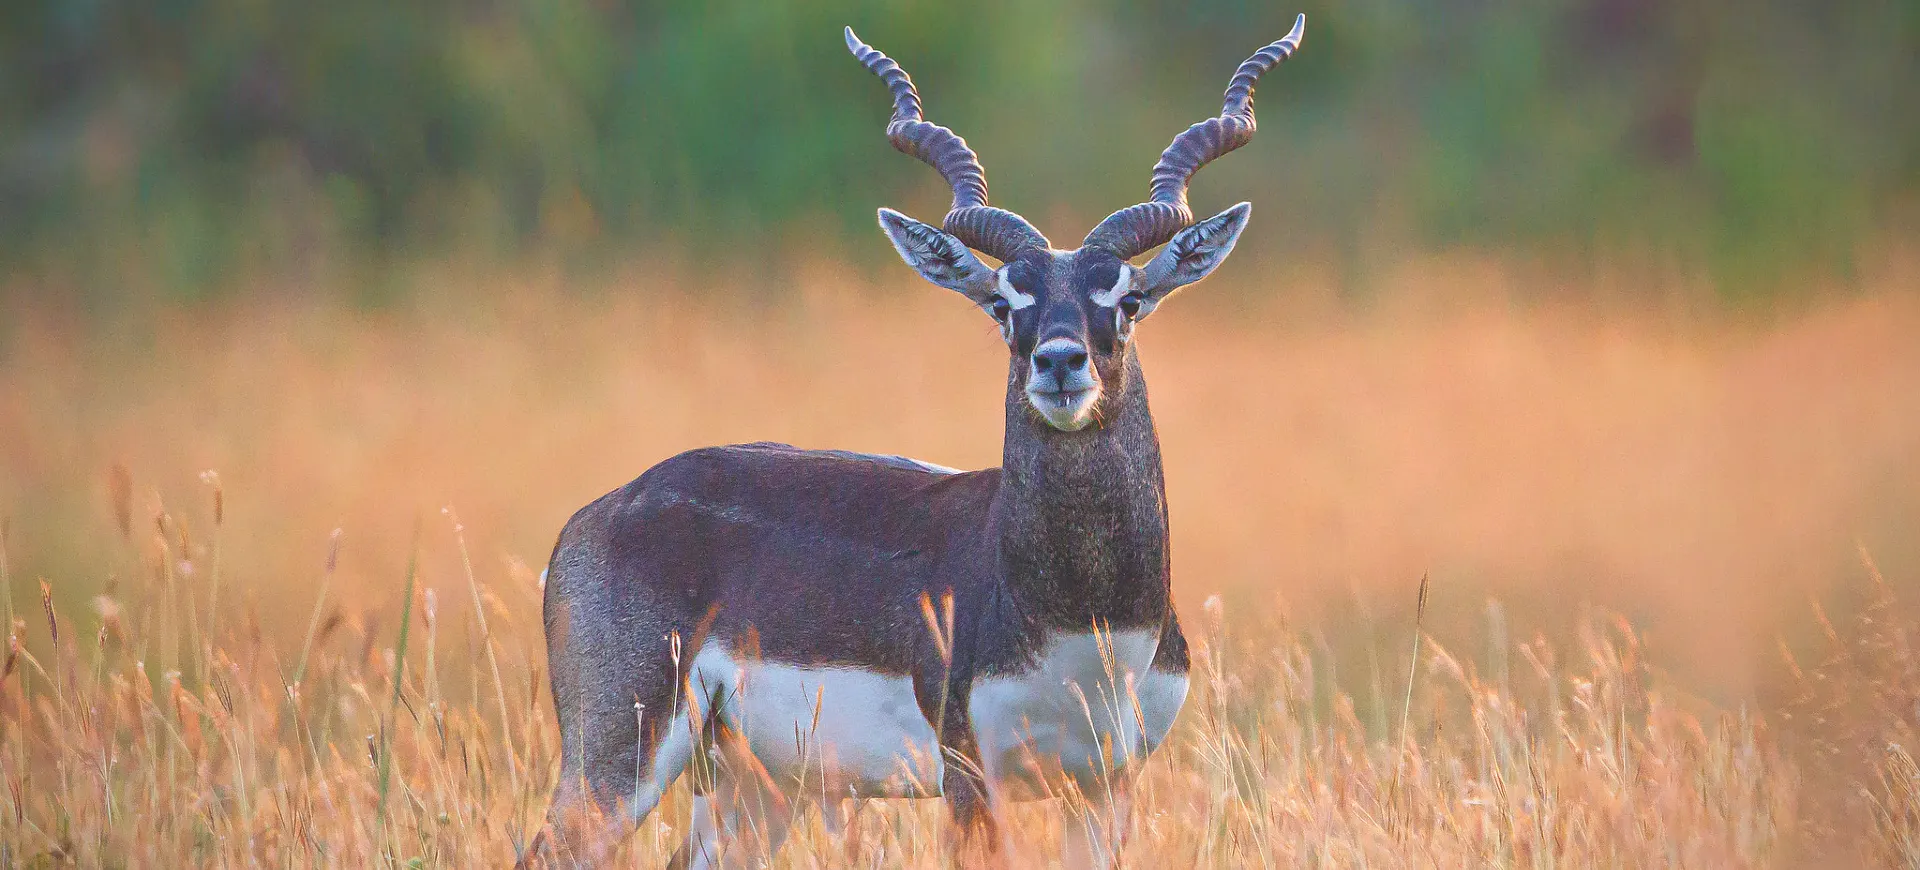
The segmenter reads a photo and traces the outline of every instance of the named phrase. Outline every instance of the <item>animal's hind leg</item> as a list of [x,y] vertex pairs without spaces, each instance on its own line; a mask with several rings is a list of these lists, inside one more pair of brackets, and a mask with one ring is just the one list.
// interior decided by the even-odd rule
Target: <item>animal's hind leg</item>
[[732,815],[726,815],[726,805],[718,799],[720,768],[720,757],[712,742],[713,728],[710,720],[692,754],[686,771],[691,799],[687,833],[665,866],[667,870],[687,870],[692,867],[716,867],[724,844],[723,834],[730,835],[733,825]]
[[570,724],[577,730],[561,744],[570,756],[564,761],[549,820],[576,860],[598,865],[639,820],[654,810],[665,791],[688,765],[697,738],[695,725],[670,692],[651,693],[662,713],[659,723],[647,723],[647,712],[655,704],[629,704],[617,711],[591,711]]
[[[693,823],[686,840],[668,867],[672,870],[713,870],[770,866],[790,829],[792,815],[784,810],[769,807],[748,789],[737,788],[733,781],[722,783],[714,794],[694,797]],[[800,811],[805,807],[794,805],[793,810]]]
[[714,723],[707,731],[711,749],[702,753],[701,760],[717,759],[706,782],[697,776],[692,825],[686,840],[668,867],[699,870],[769,866],[788,835],[792,821],[807,811],[806,803],[790,798],[772,779],[751,752],[743,735],[721,723]]
[[[689,715],[688,700],[682,696],[673,634],[635,623],[654,622],[653,611],[634,602],[590,602],[559,594],[570,578],[562,575],[549,580],[546,615],[551,679],[561,733],[561,771],[549,815],[559,861],[570,864],[602,864],[639,819],[654,809],[662,795],[687,765],[695,741],[697,714]],[[623,621],[617,616],[623,609],[640,617]]]

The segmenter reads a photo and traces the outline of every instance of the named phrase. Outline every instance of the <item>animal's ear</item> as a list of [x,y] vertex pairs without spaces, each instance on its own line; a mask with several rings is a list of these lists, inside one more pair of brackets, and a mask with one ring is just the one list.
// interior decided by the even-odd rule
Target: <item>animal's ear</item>
[[1186,228],[1174,236],[1160,253],[1143,268],[1142,294],[1149,300],[1156,303],[1176,289],[1204,278],[1227,258],[1233,249],[1250,216],[1251,203],[1242,202],[1214,216]]
[[878,210],[879,224],[904,261],[931,283],[960,292],[983,306],[994,296],[997,283],[996,275],[955,236],[886,207]]

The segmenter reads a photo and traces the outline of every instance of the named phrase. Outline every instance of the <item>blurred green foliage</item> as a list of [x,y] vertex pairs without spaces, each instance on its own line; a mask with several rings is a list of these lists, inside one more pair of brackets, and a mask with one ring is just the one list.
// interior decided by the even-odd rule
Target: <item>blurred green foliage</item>
[[1920,0],[1555,0],[1504,2],[1059,0],[633,3],[568,0],[335,0],[73,0],[0,4],[0,287],[56,286],[104,301],[142,292],[186,296],[225,291],[235,274],[318,274],[336,262],[452,255],[604,257],[640,244],[681,246],[699,256],[767,251],[825,231],[846,250],[886,253],[869,234],[873,207],[891,203],[936,220],[946,203],[938,177],[885,144],[885,90],[843,51],[839,27],[850,24],[913,72],[934,120],[956,128],[983,154],[997,203],[1024,212],[1066,245],[1106,212],[1142,198],[1153,157],[1184,126],[1219,110],[1219,94],[1237,61],[1309,13],[1305,49],[1263,83],[1256,142],[1200,174],[1193,198],[1203,212],[1249,198],[1260,210],[1249,240],[1274,254],[1311,253],[1358,269],[1382,245],[1471,245],[1598,257],[1620,252],[1700,264],[1739,287],[1790,270],[1844,271],[1857,246],[1910,204],[1920,178]]

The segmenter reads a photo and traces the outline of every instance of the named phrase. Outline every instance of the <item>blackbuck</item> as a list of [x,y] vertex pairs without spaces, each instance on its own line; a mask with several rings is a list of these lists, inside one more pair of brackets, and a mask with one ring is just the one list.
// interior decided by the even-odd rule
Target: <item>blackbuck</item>
[[[930,282],[959,292],[996,321],[1008,349],[1003,466],[966,473],[904,458],[760,443],[699,449],[666,460],[576,513],[561,532],[547,575],[543,610],[563,758],[551,816],[560,861],[591,862],[650,811],[684,771],[692,776],[694,809],[679,864],[704,867],[757,861],[777,849],[789,824],[817,804],[834,830],[867,798],[946,798],[962,860],[998,863],[1006,850],[995,813],[1004,802],[1071,795],[1066,848],[1070,866],[1111,864],[1127,828],[1127,782],[1169,731],[1188,691],[1188,650],[1170,596],[1169,529],[1161,455],[1135,341],[1137,326],[1177,289],[1209,275],[1231,252],[1251,212],[1246,202],[1196,223],[1187,201],[1188,181],[1201,167],[1253,138],[1255,83],[1301,44],[1304,15],[1284,38],[1254,53],[1232,76],[1221,113],[1178,134],[1153,167],[1150,199],[1106,217],[1075,250],[1060,250],[1019,214],[989,206],[983,166],[959,135],[928,121],[907,72],[847,30],[846,45],[892,92],[891,144],[933,166],[953,189],[952,207],[938,228],[882,207],[878,223],[903,259]],[[1129,261],[1164,245],[1143,267]]]

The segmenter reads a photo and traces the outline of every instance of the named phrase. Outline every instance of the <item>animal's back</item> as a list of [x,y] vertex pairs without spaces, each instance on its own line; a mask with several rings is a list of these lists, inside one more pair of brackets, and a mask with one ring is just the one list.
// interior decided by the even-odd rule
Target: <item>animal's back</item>
[[[689,644],[695,630],[758,634],[765,657],[802,664],[841,663],[870,667],[896,665],[925,631],[919,603],[921,593],[939,595],[940,575],[974,568],[1000,470],[960,472],[900,457],[799,449],[783,444],[758,443],[692,450],[668,459],[574,514],[559,539],[546,593],[549,625],[607,616],[663,632],[678,631]],[[588,599],[597,599],[605,614],[581,613]]]

